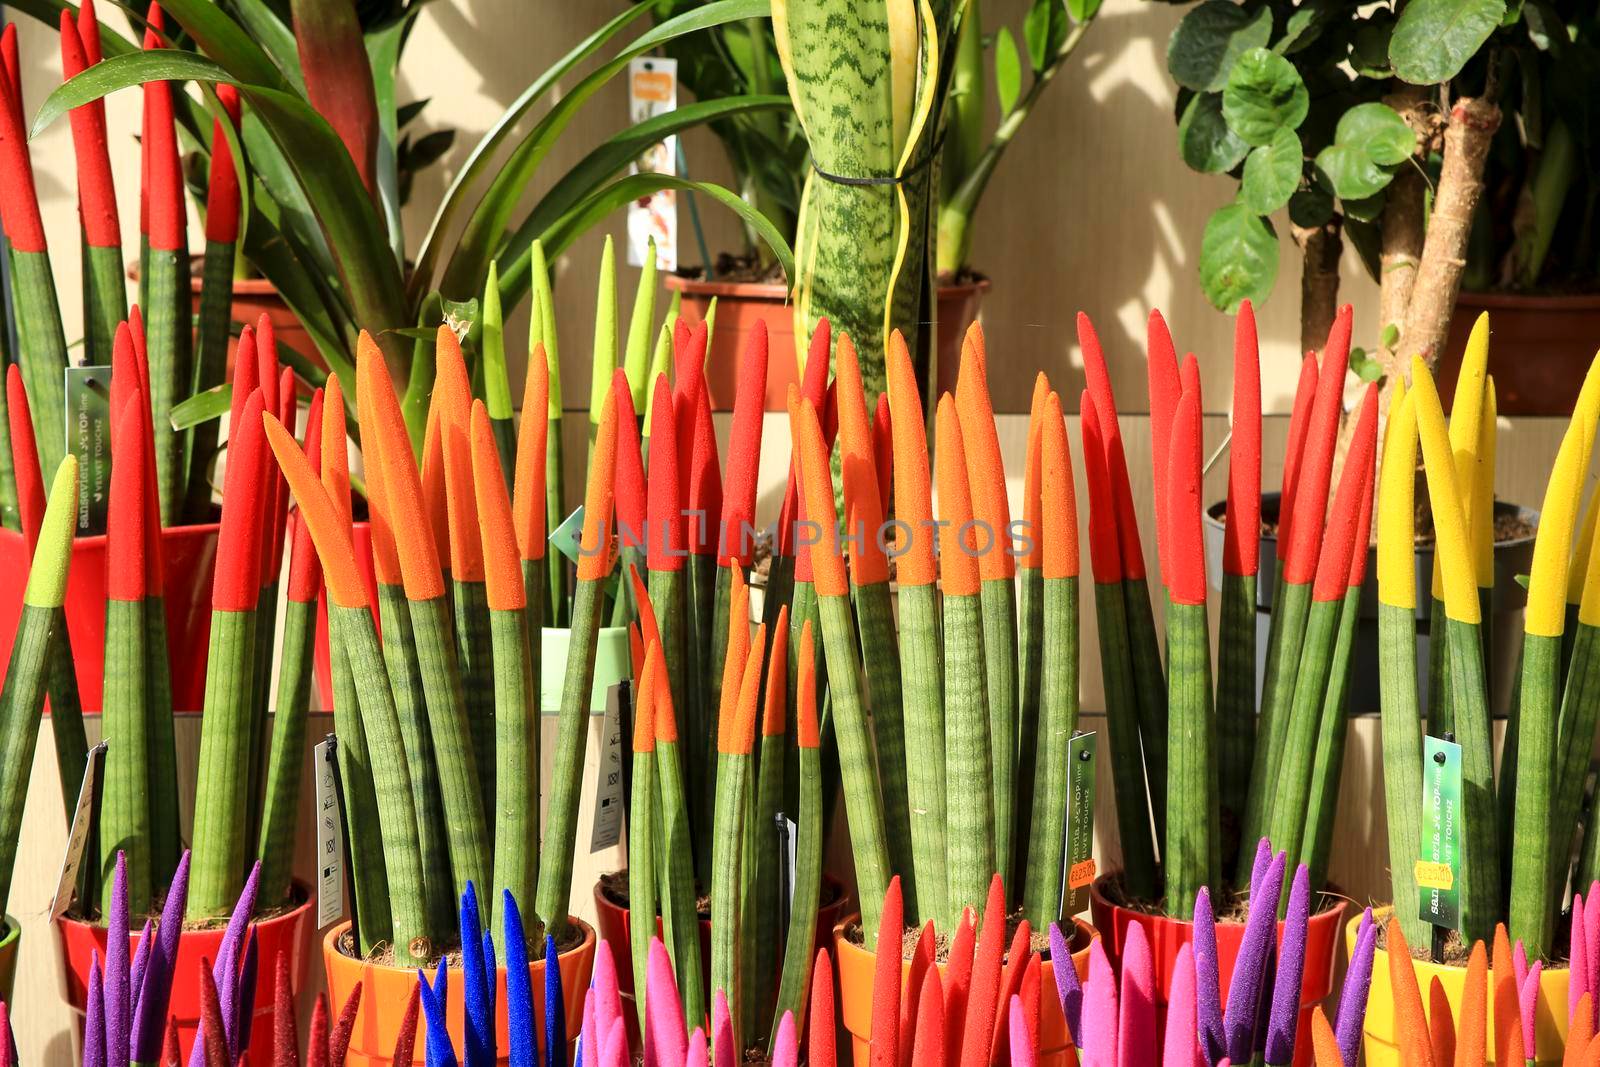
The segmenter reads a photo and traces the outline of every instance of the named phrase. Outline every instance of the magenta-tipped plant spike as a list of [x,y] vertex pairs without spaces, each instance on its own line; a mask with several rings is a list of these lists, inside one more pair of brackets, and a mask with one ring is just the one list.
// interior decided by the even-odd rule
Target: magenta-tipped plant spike
[[1175,960],[1168,1000],[1162,1063],[1188,1066],[1196,1063],[1199,1052],[1199,1026],[1195,956],[1191,944],[1183,944],[1180,948]]
[[683,1062],[688,1043],[684,1022],[682,1002],[673,975],[670,959],[664,946],[659,938],[652,938],[647,976],[646,1010],[648,1034],[647,1042],[653,1046],[658,1063],[668,1066]]
[[1302,863],[1296,869],[1285,918],[1284,928],[1267,1030],[1265,1063],[1278,1067],[1288,1067],[1292,1062],[1295,1044],[1305,957],[1310,895],[1309,874],[1307,867]]
[[1089,974],[1084,989],[1082,1033],[1077,1036],[1081,1067],[1117,1067],[1118,1029],[1118,995],[1115,976],[1101,939],[1097,939],[1091,944]]
[[718,989],[714,994],[712,1018],[712,1041],[713,1067],[737,1067],[737,1050],[729,1006],[724,990]]
[[1523,1039],[1524,1055],[1529,1062],[1535,1062],[1538,1058],[1536,1044],[1536,1022],[1540,980],[1543,965],[1543,961],[1536,961],[1531,966],[1520,987],[1519,1002]]
[[772,1067],[798,1067],[798,1042],[794,1019],[792,1012],[785,1011],[779,1023],[772,1062]]
[[697,1026],[688,1040],[684,1063],[685,1067],[709,1067],[709,1052],[706,1036],[703,1028]]
[[1028,1024],[1024,1007],[1020,996],[1013,994],[1009,1003],[1009,1036],[1010,1067],[1037,1067],[1038,1059],[1038,1051],[1036,1041]]
[[612,1021],[623,1017],[622,1006],[615,962],[608,942],[602,941],[597,947],[593,969],[591,997],[596,1001],[596,1022],[601,1035],[608,1034]]
[[1585,904],[1582,893],[1574,893],[1570,929],[1570,971],[1568,995],[1568,1007],[1569,1023],[1576,1011],[1578,1003],[1583,993],[1592,991],[1588,963],[1586,943]]
[[1154,964],[1147,933],[1141,923],[1130,923],[1121,957],[1122,969],[1119,1002],[1118,1053],[1118,1067],[1145,1067],[1157,1061],[1159,1034],[1156,1018]]

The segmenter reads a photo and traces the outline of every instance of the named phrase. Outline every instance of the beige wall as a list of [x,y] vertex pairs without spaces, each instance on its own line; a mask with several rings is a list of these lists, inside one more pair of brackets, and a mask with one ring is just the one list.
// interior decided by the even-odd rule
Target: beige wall
[[[1177,157],[1172,117],[1173,87],[1164,69],[1165,41],[1184,7],[1145,0],[1109,0],[1078,53],[1052,86],[1002,163],[979,214],[973,262],[996,282],[983,314],[993,359],[1019,373],[993,375],[999,408],[1026,411],[1033,369],[1043,367],[1074,408],[1083,383],[1072,318],[1083,308],[1099,325],[1125,411],[1144,407],[1143,345],[1145,316],[1152,305],[1165,311],[1181,350],[1195,350],[1202,363],[1208,410],[1226,411],[1232,324],[1208,305],[1198,287],[1195,264],[1205,218],[1232,195],[1231,181],[1192,174]],[[406,221],[415,246],[445,186],[473,143],[530,79],[623,6],[623,0],[442,0],[426,7],[405,56],[400,99],[433,98],[422,123],[458,127],[457,145],[442,165],[420,179]],[[67,124],[61,121],[34,143],[34,154],[67,323],[78,323],[76,196]],[[1281,272],[1276,294],[1261,311],[1264,398],[1269,410],[1287,410],[1297,367],[1299,256],[1280,216]],[[587,396],[585,354],[592,321],[598,236],[583,242],[558,266],[569,403]],[[546,163],[535,186],[543,188],[626,119],[625,89],[618,80],[590,100]],[[137,93],[125,92],[111,102],[112,142],[127,245],[131,249],[137,232]],[[20,19],[26,100],[31,113],[60,76],[54,32]],[[718,144],[703,132],[685,139],[692,176],[724,180],[728,174]],[[1375,290],[1349,261],[1345,294],[1358,304],[1358,340],[1375,332]],[[1018,32],[1029,0],[987,0],[983,15],[990,30],[1003,21]],[[728,245],[737,234],[726,213],[702,205],[711,245]],[[628,271],[622,281],[630,292],[636,272]],[[607,229],[622,237],[619,215]]]

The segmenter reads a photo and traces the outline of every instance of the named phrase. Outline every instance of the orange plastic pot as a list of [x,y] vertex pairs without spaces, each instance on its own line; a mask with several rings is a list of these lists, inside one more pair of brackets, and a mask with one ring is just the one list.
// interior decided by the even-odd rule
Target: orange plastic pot
[[[1364,1028],[1364,1050],[1366,1067],[1401,1067],[1402,1061],[1396,1040],[1393,996],[1387,950],[1380,948],[1376,952]],[[1570,972],[1565,967],[1541,971],[1536,1018],[1535,1042],[1538,1059],[1528,1061],[1541,1065],[1560,1065],[1564,1057],[1568,1027],[1568,995]],[[1414,963],[1420,989],[1429,990],[1434,979],[1438,980],[1451,1007],[1453,1019],[1460,1020],[1465,987],[1465,967],[1418,960]],[[1353,952],[1360,918],[1356,916],[1345,925],[1346,950]],[[1486,1050],[1495,1050],[1494,1012],[1486,1012]],[[1374,909],[1374,919],[1381,924],[1386,921],[1393,908]],[[1431,1002],[1424,998],[1424,1013],[1431,1013]]]
[[[331,1008],[337,1013],[359,981],[363,987],[345,1067],[391,1067],[394,1045],[418,979],[416,969],[376,964],[348,955],[339,946],[350,926],[347,921],[334,926],[323,939],[323,953]],[[581,943],[559,956],[568,1040],[567,1062],[582,1027],[583,1002],[591,977],[597,941],[593,927],[572,916],[568,919],[584,932]],[[497,1063],[508,1063],[509,1040],[505,972],[504,966],[498,969],[495,1003]],[[464,1030],[464,982],[453,979],[447,983],[447,1019],[453,1047],[462,1049]],[[546,965],[542,956],[529,964],[534,994],[534,1031],[544,1033],[542,990]],[[417,1067],[425,1066],[426,1020],[420,1020],[413,1061]]]
[[[263,277],[234,279],[231,317],[234,322],[255,326],[263,313],[271,321],[276,341],[309,359],[318,366],[325,366],[314,341],[271,282]],[[192,313],[198,314],[203,281],[198,265],[203,257],[195,257],[196,265],[190,279]],[[227,377],[231,382],[238,337],[229,336],[227,359]]]
[[[782,283],[704,281],[677,274],[665,275],[666,288],[682,293],[681,311],[690,325],[706,318],[712,299],[717,300],[716,327],[707,360],[706,381],[714,409],[731,411],[736,393],[738,360],[757,321],[764,319],[768,328],[770,356],[766,386],[766,411],[786,411],[788,384],[798,382],[798,369],[806,347],[795,345],[794,308]],[[937,291],[939,381],[942,389],[954,387],[962,336],[977,316],[982,297],[993,285],[987,278],[980,278],[970,282],[940,286]]]
[[[851,1037],[853,1067],[869,1067],[871,1059],[870,1040],[875,961],[873,953],[846,936],[846,929],[859,921],[859,915],[851,915],[834,927],[833,933],[843,1022]],[[1068,1040],[1065,1020],[1055,993],[1054,969],[1056,961],[1044,959],[1041,970],[1040,1067],[1063,1067],[1068,1061]],[[1101,935],[1089,924],[1074,917],[1074,949],[1071,959],[1081,981],[1087,977],[1091,943]],[[902,970],[902,997],[910,972],[910,962],[906,961]],[[943,976],[945,965],[939,964],[939,971]]]
[[[618,990],[626,1000],[634,997],[634,979],[629,961],[631,949],[630,910],[616,903],[604,890],[602,883],[597,880],[593,892],[597,913],[598,937],[611,945],[617,964]],[[847,896],[842,885],[831,876],[823,874],[823,897],[831,902],[819,907],[812,956],[818,950],[828,947],[833,937],[833,931],[841,917]],[[703,918],[699,921],[703,988],[710,988],[710,921]],[[638,1047],[637,1019],[633,1012],[624,1012],[632,1047]],[[665,938],[659,914],[656,918],[656,936]]]
[[[298,992],[304,976],[306,954],[314,923],[311,896],[303,885],[296,884],[297,897],[303,902],[291,911],[254,923],[258,957],[258,976],[253,1009],[249,1055],[252,1063],[274,1063],[275,1021],[273,980],[280,958],[289,957],[292,987]],[[217,959],[225,930],[220,928],[181,932],[174,971],[169,1016],[175,1021],[184,1063],[191,1052],[201,1016],[201,967],[208,967]],[[76,1016],[81,1042],[91,955],[97,951],[105,959],[108,929],[65,916],[56,922],[56,942],[65,982],[64,998]],[[137,944],[138,929],[130,933],[130,953]]]
[[[213,523],[162,529],[165,578],[165,608],[174,711],[199,711],[203,706],[210,628],[212,583],[219,525]],[[74,539],[64,607],[82,708],[97,713],[102,707],[106,598],[106,536],[99,535]],[[0,529],[0,586],[0,681],[7,669],[28,575],[26,545],[20,532]]]
[[[1179,949],[1193,940],[1193,923],[1124,908],[1109,901],[1102,889],[1109,875],[1097,879],[1090,887],[1091,912],[1096,926],[1105,940],[1114,962],[1118,960],[1130,925],[1136,922],[1145,929],[1154,957],[1158,1021],[1164,1028],[1166,999]],[[1340,899],[1331,906],[1310,916],[1307,933],[1306,958],[1303,973],[1294,1067],[1308,1067],[1312,1062],[1311,1031],[1312,1009],[1331,993],[1341,922],[1347,903]],[[1225,999],[1246,928],[1243,923],[1217,922],[1216,933],[1220,987]],[[1277,923],[1277,937],[1280,943],[1283,935],[1283,922]]]

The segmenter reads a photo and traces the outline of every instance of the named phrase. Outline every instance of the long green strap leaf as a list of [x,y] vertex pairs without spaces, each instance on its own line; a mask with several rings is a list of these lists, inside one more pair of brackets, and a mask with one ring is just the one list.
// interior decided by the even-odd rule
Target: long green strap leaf
[[494,837],[494,930],[503,935],[503,891],[509,891],[516,900],[533,899],[535,888],[535,858],[539,851],[540,720],[537,681],[533,673],[528,623],[524,611],[488,611],[493,650],[493,706],[489,709],[494,732],[492,757],[496,763],[494,803],[491,808]]
[[914,907],[908,904],[907,913],[920,923],[930,920],[946,922],[951,914],[948,899],[945,721],[942,654],[940,644],[937,589],[934,585],[908,586],[899,588],[900,654],[905,727],[907,804],[909,811],[912,863],[916,884]]
[[853,587],[862,656],[880,779],[884,818],[891,869],[901,874],[904,897],[915,907],[917,881],[911,839],[911,818],[908,797],[908,771],[899,650],[889,584],[887,580]]
[[1235,879],[1236,884],[1249,884],[1254,851],[1248,844],[1265,835],[1270,824],[1272,803],[1276,794],[1278,768],[1289,726],[1296,680],[1311,602],[1312,585],[1279,581],[1274,600],[1260,715]]
[[316,627],[316,601],[287,600],[285,609],[284,636],[278,680],[278,698],[273,719],[268,770],[257,855],[261,865],[259,899],[265,903],[282,902],[288,898],[291,884],[290,872],[295,851],[295,826],[297,822]]
[[1216,762],[1215,757],[1216,729],[1213,714],[1208,623],[1205,604],[1170,603],[1167,610],[1168,652],[1169,763],[1166,784],[1169,806],[1163,857],[1166,888],[1165,908],[1170,915],[1192,914],[1200,889],[1217,890],[1220,857],[1217,830]]
[[990,708],[984,667],[985,655],[982,595],[945,593],[943,600],[944,626],[945,761],[948,867],[947,925],[966,907],[981,909],[986,902],[988,886],[996,870],[996,833]]
[[1039,930],[1061,918],[1061,896],[1069,786],[1069,743],[1078,723],[1079,691],[1078,577],[1041,578],[1039,630],[1042,673],[1037,741],[1038,759],[1031,784],[1030,841],[1023,873],[1024,916]]
[[1106,698],[1107,739],[1111,758],[1117,824],[1123,855],[1123,873],[1127,891],[1136,899],[1152,900],[1159,896],[1145,768],[1139,745],[1138,717],[1127,632],[1126,606],[1121,582],[1095,582],[1097,629],[1100,646],[1102,682]]
[[[146,694],[145,601],[112,600],[107,601],[102,730],[108,745],[99,827],[101,848],[100,863],[105,907],[109,902],[118,850],[126,853],[129,908],[136,914],[150,907],[153,891],[150,879],[148,745]],[[214,611],[210,644],[212,664],[227,658],[230,640],[237,640],[229,625],[239,626],[238,613]],[[205,783],[203,738],[201,775],[197,790]],[[211,673],[208,669],[207,692],[212,688]],[[248,681],[248,663],[243,668]]]
[[1245,813],[1256,737],[1256,706],[1255,673],[1257,643],[1256,576],[1224,573],[1222,581],[1217,666],[1216,714],[1219,744],[1218,757],[1219,805],[1225,836],[1223,843],[1225,863],[1231,863],[1246,843],[1240,834]]

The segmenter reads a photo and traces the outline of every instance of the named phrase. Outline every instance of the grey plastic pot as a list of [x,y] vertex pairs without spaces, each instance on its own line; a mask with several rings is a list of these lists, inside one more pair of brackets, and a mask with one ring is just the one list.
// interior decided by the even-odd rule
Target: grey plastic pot
[[[1496,575],[1492,608],[1491,645],[1489,657],[1491,711],[1504,716],[1509,706],[1521,641],[1521,616],[1527,593],[1514,578],[1530,570],[1533,552],[1532,536],[1496,544],[1494,555]],[[1379,711],[1376,550],[1369,545],[1366,578],[1362,592],[1356,642],[1353,653],[1347,710],[1349,714],[1370,714]],[[1276,535],[1263,534],[1260,539],[1260,559],[1257,598],[1257,638],[1256,677],[1258,705],[1264,676],[1273,589],[1270,579],[1276,568]],[[1433,562],[1431,544],[1416,550],[1417,613],[1419,698],[1426,707],[1429,657],[1428,630]],[[1208,575],[1214,589],[1221,587],[1225,502],[1217,502],[1207,509],[1204,520]],[[1517,515],[1530,524],[1537,524],[1538,512],[1497,500],[1496,515]],[[1280,493],[1262,495],[1262,522],[1277,525]]]

